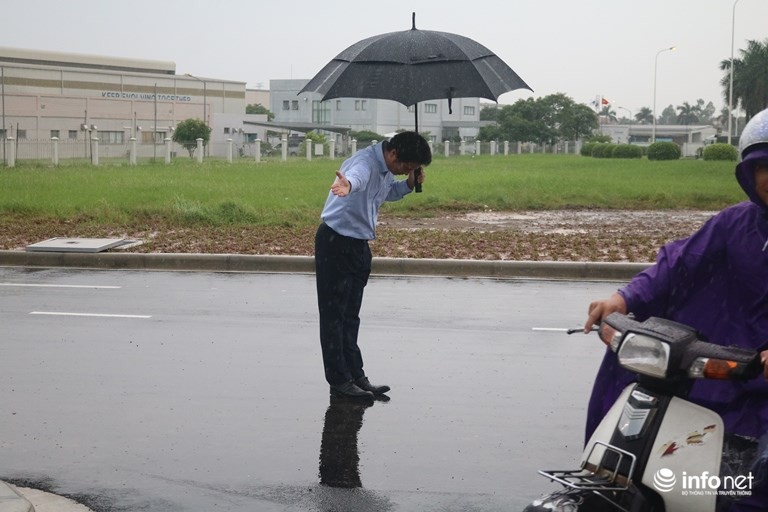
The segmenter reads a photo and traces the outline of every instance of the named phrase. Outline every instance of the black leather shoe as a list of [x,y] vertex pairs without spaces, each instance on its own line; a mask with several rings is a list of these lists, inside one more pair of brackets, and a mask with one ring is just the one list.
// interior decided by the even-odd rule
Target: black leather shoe
[[373,400],[373,393],[369,391],[360,388],[352,382],[346,382],[344,383],[330,386],[330,393],[334,396],[348,398],[356,398],[369,400]]
[[390,387],[386,385],[377,386],[370,383],[369,379],[366,377],[362,377],[354,381],[354,383],[357,387],[361,389],[369,392],[375,395],[381,395],[389,391],[390,391]]

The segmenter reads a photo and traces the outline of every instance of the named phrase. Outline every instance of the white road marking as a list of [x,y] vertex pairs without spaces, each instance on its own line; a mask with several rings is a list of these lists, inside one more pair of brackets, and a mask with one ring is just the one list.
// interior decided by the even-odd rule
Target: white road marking
[[56,312],[36,311],[28,313],[31,315],[40,315],[63,316],[93,317],[112,318],[125,318],[148,319],[152,317],[151,315],[138,315],[116,314],[83,313],[71,312]]
[[122,286],[94,285],[72,285],[50,284],[36,284],[14,283],[0,283],[0,286],[19,287],[40,287],[63,288],[78,288],[101,289],[120,289]]

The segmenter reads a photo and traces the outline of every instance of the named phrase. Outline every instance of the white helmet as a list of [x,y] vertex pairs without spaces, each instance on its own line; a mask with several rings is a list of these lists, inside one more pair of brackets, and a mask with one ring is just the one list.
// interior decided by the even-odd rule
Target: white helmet
[[740,137],[738,147],[740,159],[742,159],[758,145],[765,145],[762,147],[768,147],[768,108],[753,116],[746,125]]

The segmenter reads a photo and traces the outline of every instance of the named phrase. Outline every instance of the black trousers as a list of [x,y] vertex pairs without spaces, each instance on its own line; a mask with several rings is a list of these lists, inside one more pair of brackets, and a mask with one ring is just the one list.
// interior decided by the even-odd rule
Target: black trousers
[[367,241],[340,235],[323,223],[317,230],[315,241],[315,264],[320,330],[320,338],[326,379],[330,385],[334,385],[364,377],[362,356],[358,344],[358,334],[360,322],[359,314],[362,303],[364,289],[370,276],[372,256]]

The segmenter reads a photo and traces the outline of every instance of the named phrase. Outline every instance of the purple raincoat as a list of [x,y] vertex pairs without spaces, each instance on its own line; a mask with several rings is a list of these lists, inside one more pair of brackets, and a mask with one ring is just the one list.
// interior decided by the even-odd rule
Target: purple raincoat
[[[737,180],[751,200],[725,209],[705,223],[701,229],[688,238],[670,243],[661,248],[655,265],[635,276],[630,283],[618,292],[624,297],[629,310],[641,321],[650,316],[668,318],[694,327],[706,336],[710,342],[759,350],[768,349],[768,206],[763,203],[755,191],[753,164],[756,159],[768,160],[768,149],[761,149],[748,154],[736,169]],[[719,413],[723,418],[727,432],[759,438],[768,431],[768,381],[762,377],[748,382],[710,381],[702,380],[695,382],[689,399]],[[607,350],[595,381],[588,409],[586,435],[588,439],[604,415],[634,376],[617,365],[615,354]]]

